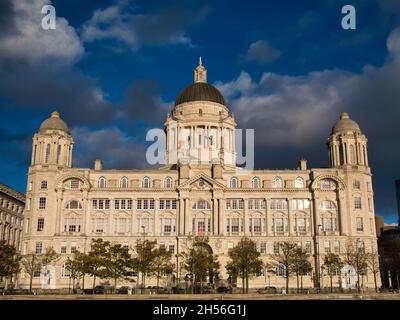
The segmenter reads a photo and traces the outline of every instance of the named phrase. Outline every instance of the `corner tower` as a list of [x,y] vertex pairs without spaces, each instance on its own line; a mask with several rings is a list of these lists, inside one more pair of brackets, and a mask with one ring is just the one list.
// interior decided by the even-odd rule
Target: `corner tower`
[[69,132],[67,124],[60,118],[60,114],[54,110],[51,114],[50,118],[46,119],[41,125],[38,131],[33,137],[32,152],[31,166],[49,166],[53,165],[59,167],[72,167],[72,157],[73,139]]
[[207,83],[207,70],[203,65],[200,57],[198,65],[194,71],[194,82],[183,90],[177,97],[175,101],[175,105],[171,112],[167,115],[167,119],[165,124],[167,136],[166,157],[167,165],[182,164],[188,164],[192,165],[201,164],[219,164],[227,166],[236,166],[235,135],[236,123],[233,114],[229,111],[224,98],[218,89]]
[[342,112],[340,115],[340,120],[333,126],[330,137],[328,139],[327,144],[329,151],[330,166],[333,168],[346,166],[348,165],[369,167],[368,161],[367,144],[368,141],[366,137],[361,131],[359,125],[353,120],[352,120],[347,112]]

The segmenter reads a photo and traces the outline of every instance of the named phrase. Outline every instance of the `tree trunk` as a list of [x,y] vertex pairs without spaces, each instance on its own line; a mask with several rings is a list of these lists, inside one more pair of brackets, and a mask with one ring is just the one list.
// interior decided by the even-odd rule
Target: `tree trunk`
[[300,274],[296,273],[297,288],[297,293],[299,293],[299,275]]
[[114,282],[114,286],[113,291],[115,294],[117,283],[117,278],[115,275]]
[[86,289],[85,288],[85,274],[83,274],[82,281],[82,290]]
[[301,281],[301,291],[303,294],[303,273],[300,277]]
[[333,276],[331,272],[330,275],[330,292],[333,293]]
[[286,268],[286,294],[289,294],[289,275],[288,268]]
[[33,277],[33,272],[28,275],[30,275],[30,279],[29,292],[32,293],[32,289]]
[[246,272],[246,294],[248,294],[248,289],[249,285],[248,284],[249,276]]
[[360,275],[358,271],[357,274],[357,291],[360,292]]
[[158,291],[160,277],[160,273],[158,270],[157,275],[157,289]]
[[244,295],[245,291],[245,277],[243,274],[242,279],[242,292]]
[[93,282],[93,294],[94,292],[95,285],[96,279],[96,275],[94,275]]

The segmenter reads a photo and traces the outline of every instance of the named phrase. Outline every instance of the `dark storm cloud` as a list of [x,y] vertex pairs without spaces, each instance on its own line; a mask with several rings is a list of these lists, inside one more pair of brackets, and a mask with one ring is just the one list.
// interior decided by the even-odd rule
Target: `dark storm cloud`
[[145,156],[146,152],[145,146],[143,145],[133,137],[125,134],[119,129],[115,127],[93,131],[83,127],[76,127],[72,129],[72,134],[76,142],[74,149],[74,166],[81,167],[93,167],[95,158],[103,160],[103,167],[109,169],[136,169],[145,168],[147,164]]
[[13,2],[10,0],[2,0],[0,3],[0,39],[6,34],[12,33],[16,32],[14,14],[14,9]]
[[351,73],[340,70],[315,71],[303,76],[287,76],[271,73],[264,73],[258,82],[254,81],[248,73],[242,72],[239,77],[228,83],[215,83],[229,99],[240,128],[255,128],[256,158],[256,165],[269,167],[296,166],[288,162],[286,154],[308,157],[313,166],[327,166],[327,153],[325,142],[333,125],[338,119],[340,112],[345,111],[358,123],[369,140],[369,159],[374,175],[377,207],[381,208],[384,214],[393,214],[396,208],[395,203],[393,181],[400,176],[400,150],[398,146],[400,110],[400,28],[396,28],[389,36],[387,42],[388,56],[383,66],[379,67],[365,66],[360,74]]
[[58,110],[67,122],[73,124],[90,124],[109,123],[113,120],[112,116],[115,110],[111,103],[107,102],[101,90],[92,79],[74,71],[67,67],[42,65],[36,66],[21,66],[9,72],[6,71],[0,72],[0,96],[10,99],[15,102],[16,106],[30,105],[34,108],[44,109],[48,112]]
[[254,61],[260,64],[266,64],[271,62],[277,59],[281,55],[280,51],[277,50],[271,47],[267,42],[263,40],[259,40],[251,44],[246,54],[246,60],[250,61]]
[[121,111],[118,118],[126,121],[145,122],[152,125],[156,124],[160,124],[164,122],[166,115],[170,108],[170,104],[166,103],[161,99],[160,92],[160,85],[158,82],[149,80],[139,80],[130,84],[125,92],[123,101],[121,107]]
[[82,39],[87,42],[90,42],[107,39],[117,40],[127,45],[134,50],[144,45],[165,44],[187,44],[191,45],[191,40],[186,33],[186,28],[196,24],[203,20],[209,11],[208,7],[203,7],[195,11],[177,6],[169,6],[154,14],[149,14],[136,12],[132,6],[131,1],[118,1],[116,4],[103,9],[96,10],[90,20],[83,25],[82,32]]

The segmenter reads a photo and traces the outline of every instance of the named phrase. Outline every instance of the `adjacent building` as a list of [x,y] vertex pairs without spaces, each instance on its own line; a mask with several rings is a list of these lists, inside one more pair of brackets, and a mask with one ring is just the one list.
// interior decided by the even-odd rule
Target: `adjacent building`
[[[375,227],[372,175],[368,160],[367,139],[356,122],[346,112],[342,112],[329,133],[327,127],[327,150],[328,166],[324,168],[309,168],[306,160],[300,160],[296,169],[272,170],[268,169],[245,171],[236,166],[237,154],[235,136],[236,121],[220,91],[207,82],[207,71],[201,62],[194,71],[194,81],[179,94],[165,122],[166,142],[166,164],[155,170],[133,170],[104,169],[100,160],[96,160],[94,168],[78,168],[72,166],[74,140],[66,124],[56,111],[43,122],[33,137],[31,164],[28,171],[23,252],[42,253],[47,246],[53,246],[62,257],[49,272],[34,279],[34,286],[53,288],[68,287],[69,275],[65,267],[66,258],[77,251],[88,252],[92,238],[101,238],[133,248],[138,239],[155,240],[176,255],[189,247],[194,235],[208,237],[210,251],[218,255],[221,265],[221,278],[228,278],[224,267],[229,260],[228,253],[242,237],[249,237],[256,242],[262,258],[266,263],[280,250],[279,243],[283,241],[295,241],[312,255],[315,272],[303,278],[305,287],[329,285],[329,277],[320,272],[324,254],[331,252],[343,254],[350,242],[359,250],[372,251],[377,247]],[[284,267],[280,265],[272,275],[265,270],[250,280],[250,287],[261,287],[266,285],[285,286]],[[354,271],[349,265],[334,280],[345,288],[354,288],[356,279]],[[186,274],[177,255],[177,276],[182,280]],[[363,279],[364,286],[373,287],[373,277],[367,274]],[[23,275],[20,282],[28,285],[29,279]]]
[[4,184],[0,183],[0,240],[6,241],[7,243],[16,247],[18,251],[20,250],[21,238],[23,226],[23,214],[25,203],[25,196]]

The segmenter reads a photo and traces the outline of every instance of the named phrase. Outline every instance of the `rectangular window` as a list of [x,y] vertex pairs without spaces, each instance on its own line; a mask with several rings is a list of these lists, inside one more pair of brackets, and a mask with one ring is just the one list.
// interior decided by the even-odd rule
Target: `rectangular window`
[[71,254],[73,254],[77,252],[77,247],[76,242],[71,242],[71,245],[70,250]]
[[104,231],[104,219],[102,218],[99,218],[95,219],[95,232],[98,233],[103,233]]
[[99,203],[98,209],[104,209],[104,200],[98,200],[98,205]]
[[267,252],[266,247],[266,242],[261,242],[260,245],[260,251],[261,255],[266,255]]
[[276,218],[275,221],[276,232],[281,233],[285,232],[284,231],[284,225],[283,218]]
[[326,219],[322,219],[323,223],[324,232],[325,231],[329,232],[333,231],[333,226],[332,219],[330,218],[324,218]]
[[43,231],[44,227],[44,218],[38,218],[37,225],[37,231]]
[[335,241],[334,244],[334,252],[337,254],[341,253],[340,252],[340,241]]
[[66,242],[63,242],[62,241],[61,246],[60,250],[61,254],[66,254],[67,252],[67,246]]
[[361,209],[362,207],[361,201],[361,197],[355,197],[354,200],[354,208],[357,209]]
[[274,248],[273,246],[274,253],[275,255],[279,255],[280,253],[280,246],[279,242],[274,242]]
[[36,242],[35,249],[35,253],[37,254],[41,254],[42,252],[42,242]]
[[79,187],[79,180],[75,179],[72,179],[71,182],[71,189],[78,189]]
[[93,209],[97,209],[98,207],[98,202],[95,198],[93,201],[92,199],[92,207]]
[[174,199],[172,201],[172,209],[175,210],[176,210],[177,206],[177,201],[178,200]]
[[120,200],[114,200],[114,209],[120,209]]
[[231,232],[234,233],[238,233],[239,231],[239,218],[231,218]]
[[161,199],[160,198],[159,205],[160,210],[166,209],[165,208],[165,200]]
[[163,223],[164,225],[163,230],[164,234],[170,234],[172,231],[172,219],[170,218],[165,218],[167,219],[163,219]]
[[301,218],[297,219],[297,231],[300,233],[305,233],[306,231],[306,220],[304,218]]
[[127,208],[128,210],[132,209],[132,199],[128,199],[127,202]]
[[47,181],[41,181],[40,188],[41,189],[43,190],[47,189]]
[[110,209],[110,201],[111,200],[107,199],[105,201],[105,209]]
[[121,209],[126,209],[126,200],[124,199],[122,199],[120,205],[121,203]]
[[359,232],[363,232],[364,230],[363,222],[363,218],[361,217],[357,217],[356,220],[356,231]]
[[64,231],[65,232],[80,232],[80,228],[81,228],[80,224],[80,220],[79,219],[71,218],[67,218],[66,220],[65,218]]
[[154,209],[154,203],[155,203],[154,199],[150,199],[150,207],[149,205],[150,209]]
[[136,201],[137,205],[137,209],[142,209],[142,201],[143,200],[139,199]]
[[310,241],[306,241],[305,245],[305,249],[307,253],[311,254],[312,252],[312,248],[311,243]]
[[168,246],[168,250],[170,253],[174,253],[175,252],[175,248],[174,244],[171,244]]
[[261,233],[261,218],[254,218],[253,221],[253,228],[254,228],[253,232],[256,233]]
[[329,253],[331,252],[330,241],[324,241],[324,245],[325,253]]
[[39,209],[45,209],[46,207],[46,198],[44,197],[40,197],[39,200]]

